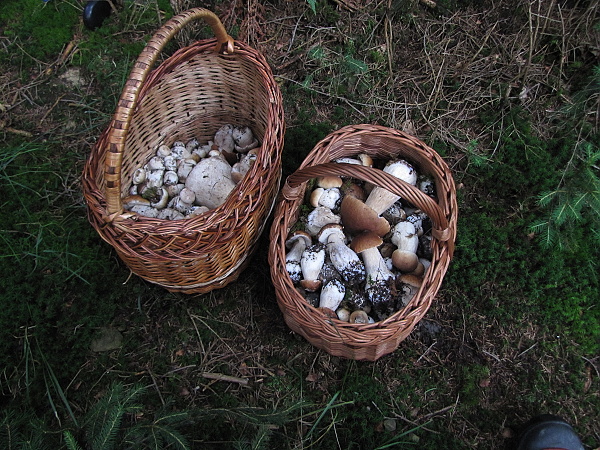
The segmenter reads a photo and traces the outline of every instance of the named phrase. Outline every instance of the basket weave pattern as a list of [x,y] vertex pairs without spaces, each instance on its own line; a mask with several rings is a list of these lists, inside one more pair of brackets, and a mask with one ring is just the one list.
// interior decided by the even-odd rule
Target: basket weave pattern
[[[402,132],[384,127],[372,125],[355,125],[345,127],[329,135],[315,146],[297,171],[288,178],[281,192],[270,234],[269,260],[278,303],[287,325],[295,332],[303,336],[313,345],[333,355],[358,360],[374,360],[394,351],[426,313],[438,291],[452,257],[456,235],[457,207],[454,181],[447,165],[436,152],[417,139]],[[307,302],[294,286],[286,270],[285,258],[286,254],[285,242],[291,229],[298,219],[300,207],[304,202],[307,183],[310,179],[326,175],[338,175],[356,178],[390,190],[427,214],[433,223],[432,238],[433,259],[420,289],[407,306],[386,319],[372,324],[353,324],[326,318]],[[355,156],[364,152],[374,159],[386,160],[403,158],[414,164],[420,174],[427,174],[435,180],[437,202],[416,188],[378,169],[354,165],[331,163],[335,159]]]
[[[82,181],[90,222],[104,240],[113,246],[119,256],[134,273],[171,291],[189,293],[204,293],[224,286],[235,280],[246,265],[273,207],[281,177],[281,154],[285,129],[281,94],[265,58],[254,49],[229,37],[214,14],[201,8],[195,8],[172,18],[157,31],[138,58],[127,81],[110,126],[102,133],[85,166]],[[173,221],[149,218],[124,211],[121,199],[126,196],[133,172],[148,161],[160,144],[170,145],[177,140],[185,142],[195,137],[202,143],[213,139],[214,133],[225,123],[248,125],[261,144],[256,160],[250,171],[231,193],[224,204],[199,216]],[[204,19],[212,28],[217,38],[202,41],[178,50],[155,69],[153,68],[164,46],[187,24],[196,19]]]

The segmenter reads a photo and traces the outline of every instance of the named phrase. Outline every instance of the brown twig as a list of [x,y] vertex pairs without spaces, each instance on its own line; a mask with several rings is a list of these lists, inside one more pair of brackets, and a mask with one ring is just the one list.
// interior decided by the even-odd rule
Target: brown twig
[[218,373],[203,372],[202,377],[209,379],[220,381],[224,381],[232,383],[235,383],[243,385],[248,385],[249,381],[247,378],[241,378],[227,375]]

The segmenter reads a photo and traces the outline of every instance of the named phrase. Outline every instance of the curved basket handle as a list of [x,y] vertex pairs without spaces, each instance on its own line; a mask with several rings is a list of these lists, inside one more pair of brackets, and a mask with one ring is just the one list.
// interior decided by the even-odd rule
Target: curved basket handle
[[173,17],[164,24],[153,36],[140,54],[133,68],[125,85],[109,128],[109,136],[105,160],[105,171],[107,211],[107,221],[111,221],[122,213],[121,190],[121,167],[125,142],[131,119],[135,110],[140,90],[165,46],[181,29],[194,20],[203,19],[211,28],[217,40],[215,48],[216,53],[224,52],[230,54],[234,52],[234,39],[228,35],[219,18],[212,12],[203,8],[194,8]]
[[433,223],[432,236],[440,241],[447,241],[451,239],[452,235],[447,218],[437,203],[430,197],[415,187],[382,170],[360,165],[341,163],[326,163],[307,167],[298,170],[288,177],[281,191],[282,196],[287,200],[291,200],[300,194],[301,185],[313,178],[322,176],[335,175],[357,178],[384,188],[405,199],[426,213]]

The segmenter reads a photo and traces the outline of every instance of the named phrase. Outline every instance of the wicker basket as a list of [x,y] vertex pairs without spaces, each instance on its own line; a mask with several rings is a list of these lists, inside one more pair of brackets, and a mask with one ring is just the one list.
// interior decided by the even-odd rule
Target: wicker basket
[[[292,330],[306,338],[309,342],[333,355],[358,360],[375,360],[395,350],[426,313],[439,289],[453,253],[456,232],[457,208],[454,181],[447,165],[436,152],[415,138],[393,129],[371,125],[346,126],[331,134],[316,145],[296,172],[287,178],[276,209],[270,235],[269,260],[278,303],[287,324]],[[303,204],[308,180],[324,175],[340,175],[353,177],[388,189],[424,211],[433,222],[432,239],[433,260],[420,289],[406,307],[384,320],[371,324],[352,324],[325,317],[309,304],[295,288],[286,270],[286,252],[285,243],[291,228],[299,218],[299,207]],[[437,193],[437,202],[414,187],[378,169],[348,164],[331,163],[337,158],[353,156],[364,152],[372,157],[386,160],[402,157],[413,163],[420,172],[434,177]]]
[[[224,286],[235,280],[244,269],[271,212],[281,179],[281,156],[285,126],[281,94],[265,58],[255,50],[241,42],[235,41],[227,34],[216,14],[197,7],[173,17],[156,32],[138,58],[126,83],[113,119],[94,147],[83,171],[82,182],[90,222],[104,240],[114,247],[119,256],[134,273],[173,292],[204,293]],[[212,139],[216,131],[226,123],[248,125],[261,143],[257,158],[251,170],[230,194],[224,204],[199,216],[173,221],[142,217],[123,210],[122,197],[126,195],[133,171],[147,162],[159,145],[196,138],[202,143]],[[217,38],[197,42],[189,47],[181,48],[154,69],[155,63],[165,46],[184,26],[197,19],[205,19]]]

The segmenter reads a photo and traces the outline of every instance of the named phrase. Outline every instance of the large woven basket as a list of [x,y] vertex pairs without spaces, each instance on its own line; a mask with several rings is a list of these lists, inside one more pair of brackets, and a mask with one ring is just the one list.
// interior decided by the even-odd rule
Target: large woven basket
[[[281,94],[265,58],[255,50],[229,36],[215,14],[202,8],[195,8],[173,17],[157,31],[139,56],[127,81],[111,123],[99,138],[84,168],[82,182],[90,222],[104,240],[109,243],[132,272],[173,292],[203,293],[222,287],[235,280],[247,264],[274,204],[281,178],[281,156],[284,132],[284,118]],[[211,141],[218,128],[227,123],[249,126],[262,145],[250,173],[236,186],[223,205],[196,217],[172,221],[148,218],[124,211],[121,198],[127,195],[128,184],[133,172],[147,162],[159,145],[197,138],[201,143]],[[204,40],[178,50],[158,66],[154,67],[165,46],[185,25],[202,18],[211,28],[217,39]]]
[[[456,234],[457,207],[454,181],[447,165],[435,151],[417,139],[402,132],[384,127],[372,125],[357,125],[345,127],[331,134],[317,144],[296,172],[286,179],[275,213],[270,235],[269,260],[278,303],[287,325],[314,345],[333,355],[358,360],[376,360],[382,356],[394,351],[413,329],[429,308],[440,287],[453,253]],[[286,270],[286,253],[285,242],[291,229],[299,218],[299,210],[304,201],[308,180],[325,175],[336,175],[353,177],[390,190],[427,214],[433,223],[432,238],[433,260],[420,289],[407,306],[386,319],[372,324],[353,324],[326,317],[308,303],[295,288]],[[355,156],[361,153],[385,160],[403,158],[414,164],[418,172],[432,176],[435,181],[437,202],[416,188],[378,169],[349,164],[331,163],[337,158]]]

